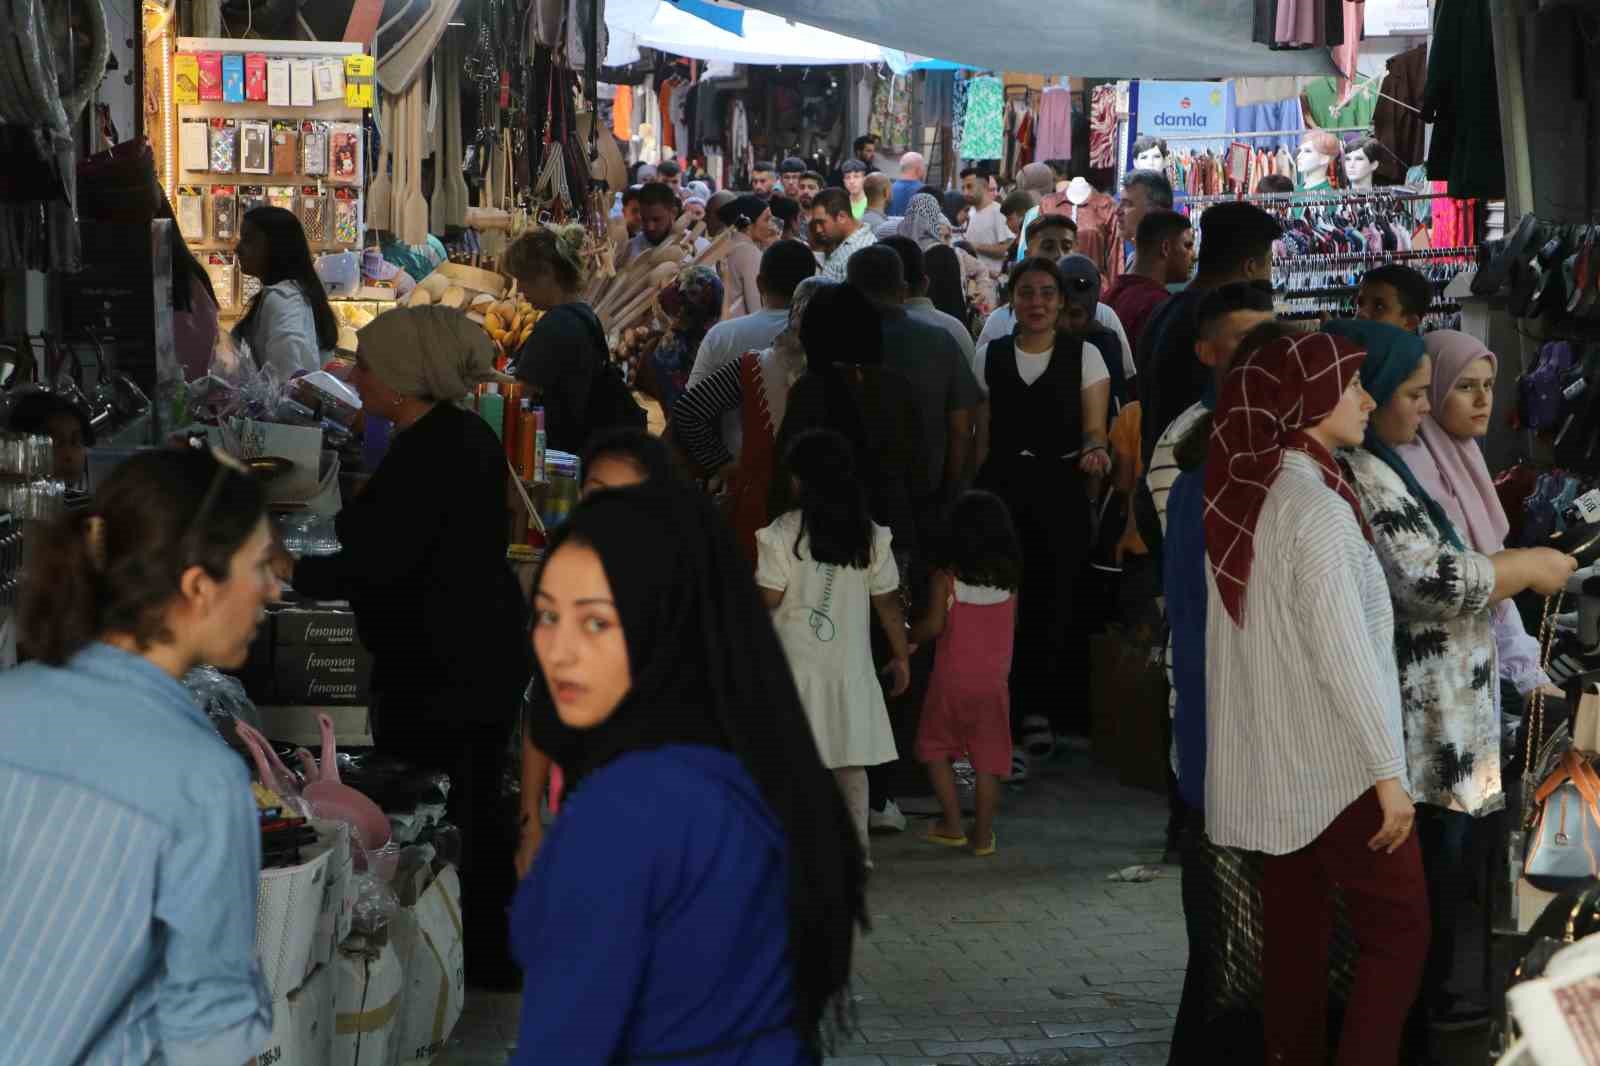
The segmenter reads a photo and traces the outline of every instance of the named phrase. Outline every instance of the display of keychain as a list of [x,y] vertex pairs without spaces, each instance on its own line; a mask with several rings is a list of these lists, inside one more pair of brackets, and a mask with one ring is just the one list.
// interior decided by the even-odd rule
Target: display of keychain
[[334,201],[334,241],[340,245],[355,246],[360,240],[360,199],[357,191],[349,188],[333,189]]
[[301,173],[308,177],[322,177],[328,173],[328,123],[320,121],[307,120],[301,123],[301,150],[302,158]]
[[213,238],[220,242],[231,242],[237,239],[237,198],[235,186],[217,185],[211,187]]
[[237,121],[232,119],[215,118],[211,120],[210,139],[210,151],[211,171],[219,173],[233,173],[237,171],[239,131]]
[[183,238],[188,242],[195,243],[203,242],[206,236],[204,221],[204,189],[198,186],[182,186],[178,189],[177,202],[177,221]]
[[295,209],[296,188],[292,186],[269,186],[266,191],[266,201],[269,206],[277,207],[292,213]]
[[207,255],[205,264],[217,300],[219,311],[230,312],[238,307],[235,293],[236,273],[236,261],[233,253],[213,252]]
[[257,207],[267,206],[266,191],[263,186],[248,186],[240,185],[238,189],[238,216],[241,222],[248,213]]
[[314,245],[327,242],[327,212],[326,201],[321,189],[316,186],[304,186],[300,188],[299,209],[299,217],[308,242]]

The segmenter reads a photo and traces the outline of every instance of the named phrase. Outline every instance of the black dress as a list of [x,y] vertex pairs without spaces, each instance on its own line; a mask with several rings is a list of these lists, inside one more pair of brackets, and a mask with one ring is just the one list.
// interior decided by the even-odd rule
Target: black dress
[[334,556],[302,559],[295,568],[294,588],[304,596],[351,601],[361,639],[373,656],[374,734],[380,752],[450,774],[449,817],[462,831],[467,954],[475,971],[501,957],[509,966],[505,912],[514,886],[514,832],[499,797],[511,731],[532,668],[526,605],[507,561],[506,466],[502,446],[483,419],[452,404],[440,404],[395,438],[389,452],[361,494],[347,501],[336,522],[342,550]]
[[1082,728],[1087,716],[1088,671],[1087,640],[1075,600],[1089,549],[1090,507],[1078,462],[1082,446],[1082,339],[1060,334],[1045,373],[1030,385],[1021,378],[1012,336],[991,342],[984,372],[992,411],[990,449],[977,485],[1000,496],[1010,510],[1023,553],[1023,572],[1010,688],[1014,736],[1023,718],[1034,714],[1048,717],[1056,733]]

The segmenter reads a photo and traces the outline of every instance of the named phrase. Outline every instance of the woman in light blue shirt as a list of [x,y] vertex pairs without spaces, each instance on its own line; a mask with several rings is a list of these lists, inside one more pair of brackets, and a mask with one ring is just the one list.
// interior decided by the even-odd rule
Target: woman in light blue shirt
[[204,451],[180,449],[141,453],[114,470],[87,510],[67,515],[33,541],[19,619],[24,650],[36,660],[0,676],[0,939],[0,1021],[5,1061],[41,1066],[164,1062],[176,1066],[230,1066],[252,1060],[271,1035],[271,1001],[255,955],[256,897],[260,860],[257,818],[244,763],[222,743],[179,679],[194,665],[241,666],[267,602],[277,596],[262,489],[250,475]]

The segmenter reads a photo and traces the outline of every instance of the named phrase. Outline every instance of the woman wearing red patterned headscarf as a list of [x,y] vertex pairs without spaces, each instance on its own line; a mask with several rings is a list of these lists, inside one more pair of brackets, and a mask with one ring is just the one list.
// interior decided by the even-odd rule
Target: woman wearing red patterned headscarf
[[1418,987],[1428,941],[1428,909],[1408,787],[1389,589],[1347,473],[1333,451],[1360,444],[1374,405],[1358,377],[1366,352],[1352,341],[1313,333],[1279,340],[1237,362],[1222,383],[1206,469],[1204,528],[1208,561],[1206,830],[1215,844],[1265,852],[1262,880],[1264,1016],[1269,1064],[1324,1061],[1331,886],[1340,886],[1361,952],[1338,1046],[1338,1066],[1393,1066],[1398,1057],[1404,1019]]

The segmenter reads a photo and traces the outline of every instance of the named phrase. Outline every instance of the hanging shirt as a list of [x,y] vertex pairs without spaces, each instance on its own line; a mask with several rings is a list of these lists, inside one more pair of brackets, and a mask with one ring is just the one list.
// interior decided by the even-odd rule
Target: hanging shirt
[[962,139],[962,158],[977,160],[1000,159],[1004,152],[1004,117],[1003,86],[998,78],[986,76],[970,79]]

